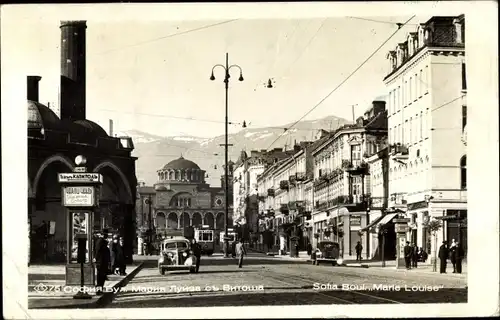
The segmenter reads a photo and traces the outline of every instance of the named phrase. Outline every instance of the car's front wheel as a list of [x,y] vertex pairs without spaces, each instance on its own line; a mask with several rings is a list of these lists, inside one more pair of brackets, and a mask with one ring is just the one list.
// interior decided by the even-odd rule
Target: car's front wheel
[[159,268],[159,271],[161,275],[165,275],[165,269],[163,268]]
[[196,269],[195,271],[195,268],[190,268],[189,271],[191,273],[195,273]]

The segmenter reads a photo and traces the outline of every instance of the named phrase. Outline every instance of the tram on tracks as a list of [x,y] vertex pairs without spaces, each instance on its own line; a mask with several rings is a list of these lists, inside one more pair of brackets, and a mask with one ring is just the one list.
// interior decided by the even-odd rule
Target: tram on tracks
[[215,230],[207,225],[204,225],[200,228],[195,229],[194,233],[194,237],[196,241],[200,246],[201,248],[202,254],[212,255],[214,253],[215,249]]

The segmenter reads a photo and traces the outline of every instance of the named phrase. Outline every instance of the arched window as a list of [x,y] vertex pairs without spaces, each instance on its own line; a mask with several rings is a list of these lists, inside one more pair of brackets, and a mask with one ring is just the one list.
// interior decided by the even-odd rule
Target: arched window
[[466,155],[464,155],[460,160],[460,167],[461,185],[461,189],[467,189],[467,178],[466,159]]

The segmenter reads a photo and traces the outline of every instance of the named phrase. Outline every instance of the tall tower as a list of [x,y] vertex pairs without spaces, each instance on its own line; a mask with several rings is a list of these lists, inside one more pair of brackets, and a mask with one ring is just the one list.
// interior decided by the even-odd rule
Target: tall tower
[[61,66],[60,93],[60,115],[61,119],[76,120],[84,120],[86,117],[86,21],[62,21],[60,26],[61,32],[61,58],[60,62]]

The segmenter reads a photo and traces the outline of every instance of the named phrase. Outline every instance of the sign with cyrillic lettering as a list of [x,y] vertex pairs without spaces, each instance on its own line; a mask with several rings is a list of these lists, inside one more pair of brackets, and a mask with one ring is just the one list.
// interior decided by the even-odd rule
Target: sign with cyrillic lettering
[[70,207],[91,207],[96,205],[96,196],[95,187],[89,186],[69,186],[63,188],[63,206]]

